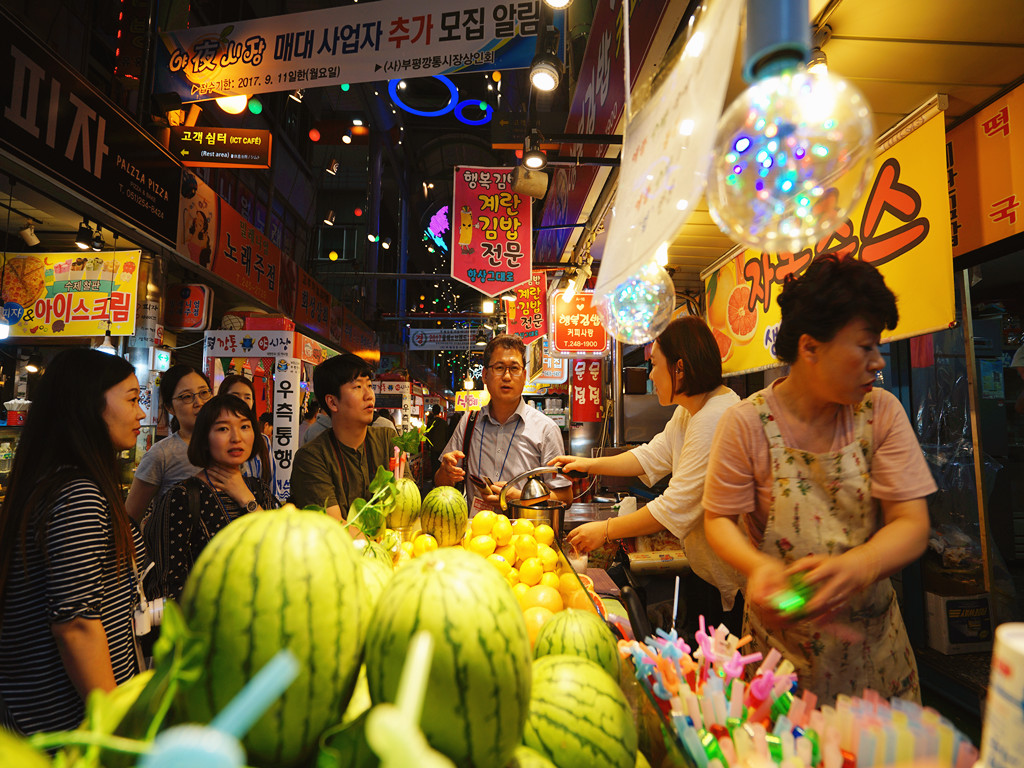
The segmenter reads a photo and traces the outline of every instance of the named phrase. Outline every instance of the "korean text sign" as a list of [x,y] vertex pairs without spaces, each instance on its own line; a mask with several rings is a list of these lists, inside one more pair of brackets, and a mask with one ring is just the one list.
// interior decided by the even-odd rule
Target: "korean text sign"
[[548,336],[541,337],[528,348],[531,350],[529,375],[531,384],[539,386],[554,384],[564,384],[568,379],[568,359],[564,357],[556,357],[551,354],[551,344]]
[[532,237],[532,198],[522,197],[511,190],[511,169],[456,166],[454,177],[451,274],[453,278],[470,286],[487,296],[494,296],[527,282],[531,279]]
[[546,279],[544,273],[535,273],[529,282],[516,288],[516,300],[510,303],[507,309],[508,333],[519,336],[527,345],[547,332],[547,302]]
[[208,286],[201,284],[179,284],[169,286],[166,291],[164,324],[168,329],[178,331],[204,331],[210,318],[212,299],[212,292]]
[[605,329],[599,314],[592,302],[593,296],[592,292],[579,292],[566,301],[564,292],[554,292],[551,298],[550,316],[552,352],[565,356],[602,357],[608,353],[609,345],[609,335]]
[[298,428],[300,417],[300,364],[297,359],[282,359],[276,360],[274,375],[273,413],[274,423],[271,447],[276,468],[274,495],[280,499],[287,499],[290,495],[290,481],[294,456],[299,447]]
[[1024,231],[1024,150],[1024,85],[1015,89],[949,132],[946,147],[946,159],[953,255],[958,256]]
[[326,337],[329,333],[329,324],[331,301],[331,295],[307,272],[299,267],[298,272],[298,289],[294,316],[297,323],[301,323],[310,329]]
[[405,0],[382,0],[378,2],[327,8],[300,13],[162,33],[157,62],[157,92],[177,92],[185,102],[231,94],[252,94],[300,88],[474,71],[529,67],[540,28],[540,0],[421,0],[412,6]]
[[603,405],[602,395],[603,361],[599,360],[578,360],[572,362],[572,391],[571,412],[573,422],[594,422],[601,421]]
[[7,253],[3,269],[2,299],[4,316],[10,326],[10,336],[102,336],[109,329],[112,335],[130,335],[135,331],[138,269],[141,252],[136,251],[53,253]]
[[878,267],[898,301],[899,325],[884,341],[890,341],[946,328],[955,317],[949,215],[946,191],[943,118],[939,114],[875,158],[875,175],[857,209],[834,233],[799,253],[770,254],[747,250],[731,256],[704,277],[708,321],[718,341],[726,374],[765,368],[776,364],[774,346],[780,320],[777,297],[787,276],[801,274],[814,259],[827,255],[860,259]]
[[171,126],[170,131],[170,147],[175,156],[180,158],[183,165],[191,167],[208,167],[270,169],[271,161],[272,135],[269,130],[220,127]]

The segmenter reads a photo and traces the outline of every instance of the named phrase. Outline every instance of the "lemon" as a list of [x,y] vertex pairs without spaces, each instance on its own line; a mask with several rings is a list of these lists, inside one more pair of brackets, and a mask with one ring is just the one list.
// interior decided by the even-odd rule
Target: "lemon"
[[516,562],[516,552],[515,547],[511,544],[506,544],[506,545],[497,547],[494,553],[501,556],[511,563]]
[[536,526],[534,533],[534,536],[539,544],[543,544],[549,546],[553,543],[554,537],[554,531],[552,527],[543,523]]
[[531,588],[529,585],[525,584],[520,581],[513,585],[512,589],[519,603],[521,608],[525,607],[523,604],[526,594]]
[[533,557],[523,561],[519,568],[519,578],[521,582],[533,586],[539,584],[544,572],[540,559]]
[[544,544],[539,544],[537,555],[541,562],[545,572],[553,572],[558,562],[558,553],[551,547]]
[[504,558],[496,554],[487,555],[487,560],[495,566],[503,576],[507,576],[512,568],[511,564]]
[[538,545],[536,540],[532,535],[526,534],[522,534],[517,537],[515,541],[515,547],[517,555],[517,560],[523,560],[538,557]]
[[475,536],[467,543],[466,548],[484,557],[488,557],[495,552],[496,544],[493,538],[489,535],[484,534]]
[[519,578],[519,574],[516,568],[511,568],[505,575],[505,577],[510,586],[514,586],[520,583]]
[[494,511],[485,509],[477,513],[472,519],[470,524],[474,535],[490,534],[498,516]]
[[538,585],[540,585],[549,587],[558,592],[560,584],[559,578],[554,572],[544,572]]
[[402,541],[400,546],[401,548],[401,552],[403,552],[410,556],[413,554],[413,541]]
[[583,588],[575,574],[570,572],[565,572],[559,578],[559,583],[558,588],[564,599],[568,595]]
[[438,545],[437,541],[431,534],[421,533],[414,541],[412,546],[413,550],[412,554],[417,557],[428,552],[438,550]]
[[533,535],[534,531],[534,524],[530,520],[519,518],[512,522],[512,529],[515,534],[528,535]]
[[497,515],[490,532],[499,547],[509,543],[513,535],[512,525],[506,516],[502,515]]

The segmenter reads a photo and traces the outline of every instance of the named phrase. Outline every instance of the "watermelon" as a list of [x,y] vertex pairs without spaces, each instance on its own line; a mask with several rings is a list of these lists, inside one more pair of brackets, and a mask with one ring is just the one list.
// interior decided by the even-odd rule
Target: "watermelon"
[[394,500],[394,504],[391,508],[388,515],[388,525],[392,528],[405,528],[414,524],[420,515],[421,505],[421,495],[417,484],[409,478],[403,478],[396,481],[397,492]]
[[369,601],[369,606],[371,610],[376,604],[379,597],[385,586],[390,580],[394,573],[392,564],[377,559],[364,557],[360,560],[363,571],[363,578]]
[[460,543],[468,524],[468,515],[466,502],[462,493],[450,486],[438,486],[431,490],[422,501],[420,517],[421,529],[435,538],[440,547],[449,547]]
[[526,746],[520,746],[515,749],[512,760],[506,768],[557,768],[552,762],[542,755]]
[[189,628],[209,641],[202,667],[206,673],[182,694],[182,708],[186,721],[205,723],[223,709],[249,679],[280,649],[289,648],[299,662],[300,675],[245,736],[244,743],[250,762],[277,768],[301,763],[316,746],[319,735],[342,716],[356,680],[370,610],[359,557],[348,534],[335,521],[319,513],[279,510],[244,514],[216,534],[198,558],[182,594],[181,607]]
[[531,663],[529,639],[516,596],[495,567],[480,556],[456,547],[423,554],[399,569],[380,597],[367,634],[365,662],[370,694],[375,703],[394,702],[407,650],[413,636],[422,629],[432,633],[435,645],[420,726],[429,744],[462,768],[504,768],[521,740],[530,698]]
[[551,655],[535,660],[533,667],[533,690],[523,743],[549,758],[559,768],[634,768],[637,750],[637,734],[630,710],[620,686],[596,663],[576,656]]
[[543,625],[539,633],[534,648],[534,659],[549,655],[573,655],[588,659],[598,664],[616,681],[619,677],[619,659],[617,642],[613,634],[603,620],[595,614],[588,611],[570,608],[558,613]]

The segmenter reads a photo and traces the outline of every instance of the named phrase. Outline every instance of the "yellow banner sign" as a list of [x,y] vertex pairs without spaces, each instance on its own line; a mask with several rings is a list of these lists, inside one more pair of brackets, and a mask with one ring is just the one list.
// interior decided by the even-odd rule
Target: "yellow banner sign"
[[109,329],[112,335],[132,335],[135,329],[137,280],[141,251],[128,251],[88,253],[8,253],[3,267],[2,297],[5,317],[10,325],[10,336],[102,336]]
[[876,158],[874,179],[856,210],[836,231],[813,246],[797,253],[768,254],[749,249],[727,257],[705,276],[706,317],[720,346],[725,374],[733,374],[775,366],[774,346],[780,320],[777,297],[787,276],[801,274],[814,259],[827,255],[861,259],[878,267],[899,302],[900,324],[885,341],[892,341],[948,327],[955,317],[949,211],[946,193],[943,117],[939,114]]
[[456,393],[455,412],[478,410],[489,402],[490,396],[488,390],[482,390],[460,391]]

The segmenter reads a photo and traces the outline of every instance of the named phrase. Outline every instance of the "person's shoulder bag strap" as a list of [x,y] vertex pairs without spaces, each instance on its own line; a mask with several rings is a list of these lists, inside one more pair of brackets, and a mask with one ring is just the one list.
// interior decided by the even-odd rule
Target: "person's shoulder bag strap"
[[[469,459],[472,435],[475,427],[475,424],[480,412],[479,410],[474,410],[469,412],[463,441],[462,450],[464,457],[464,468],[467,473],[469,468]],[[465,483],[461,482],[454,486],[459,490],[465,493]]]

